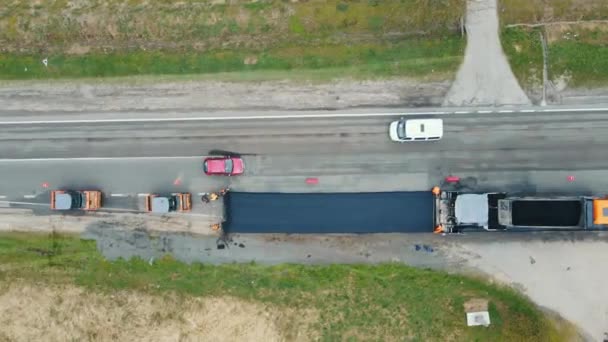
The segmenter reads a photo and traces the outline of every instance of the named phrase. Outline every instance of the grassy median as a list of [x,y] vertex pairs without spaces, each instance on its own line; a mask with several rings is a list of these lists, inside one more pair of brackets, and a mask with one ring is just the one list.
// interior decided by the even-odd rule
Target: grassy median
[[[269,267],[253,264],[237,264],[218,266],[198,264],[186,265],[167,257],[152,263],[140,260],[108,262],[99,255],[93,242],[67,235],[0,234],[0,309],[10,307],[14,315],[3,315],[0,322],[5,327],[0,336],[10,339],[23,323],[18,320],[23,310],[34,310],[31,314],[40,318],[38,328],[31,324],[27,333],[54,336],[55,332],[45,330],[66,329],[74,334],[70,338],[86,336],[104,337],[104,324],[96,323],[95,317],[108,315],[107,321],[116,338],[127,338],[129,332],[166,325],[182,331],[199,317],[192,312],[204,311],[206,315],[223,314],[224,303],[234,310],[223,320],[240,319],[251,326],[274,326],[279,337],[291,340],[402,340],[521,341],[568,341],[576,331],[564,322],[558,324],[515,291],[489,284],[483,280],[412,268],[397,264],[308,266],[298,265],[285,265]],[[488,300],[492,323],[491,327],[466,328],[463,304],[472,297]],[[223,327],[221,320],[215,319],[213,324]],[[205,309],[199,308],[197,303],[204,303]],[[76,321],[69,312],[80,317]],[[187,337],[197,337],[193,331]]]
[[[543,59],[539,33],[543,33],[547,40],[549,60],[548,69],[550,79],[557,84],[565,84],[576,87],[608,86],[608,80],[608,46],[608,2],[601,0],[557,0],[553,1],[531,0],[500,0],[500,15],[502,28],[502,42],[513,69],[521,84],[529,88],[539,86],[542,82]],[[536,27],[506,27],[515,24],[542,24],[549,24]]]
[[242,1],[189,0],[177,2],[154,0],[44,0],[33,2],[10,0],[0,8],[0,78],[11,79],[94,77],[157,74],[196,74],[257,71],[281,71],[287,79],[292,71],[311,71],[318,79],[319,70],[328,70],[326,78],[341,77],[368,78],[372,77],[405,76],[419,77],[428,75],[440,77],[453,74],[462,59],[464,40],[460,37],[459,22],[465,10],[464,0],[428,1],[419,0],[299,1],[268,0]]

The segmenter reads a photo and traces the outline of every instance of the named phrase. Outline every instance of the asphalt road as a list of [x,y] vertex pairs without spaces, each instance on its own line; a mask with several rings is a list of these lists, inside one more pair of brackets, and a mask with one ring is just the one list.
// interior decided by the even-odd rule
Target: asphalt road
[[[597,168],[607,164],[600,158],[608,141],[608,116],[604,113],[547,113],[532,115],[528,113],[504,113],[499,115],[476,114],[443,116],[445,123],[445,137],[441,142],[398,144],[390,142],[387,136],[388,123],[400,116],[313,119],[239,120],[206,121],[51,123],[13,124],[2,122],[0,134],[0,159],[120,157],[202,156],[220,151],[230,151],[246,155],[307,155],[380,153],[405,154],[423,170],[429,169],[423,164],[430,159],[470,165],[470,169],[498,167],[512,169],[530,168],[555,169],[560,167]],[[569,159],[560,158],[567,152]]]
[[[30,122],[40,117],[0,115],[0,196],[13,200],[41,196],[50,188],[101,188],[107,193],[134,195],[138,193],[176,191],[204,192],[228,185],[242,191],[351,191],[426,190],[449,174],[473,178],[473,185],[479,188],[531,190],[559,190],[565,186],[569,192],[608,192],[608,181],[597,179],[608,166],[605,156],[608,145],[608,115],[600,111],[517,113],[506,112],[498,114],[476,113],[467,114],[431,115],[444,118],[445,134],[442,141],[398,144],[388,141],[387,125],[400,116],[391,113],[368,117],[339,117],[314,118],[296,115],[286,118],[263,119],[229,116],[226,120],[148,121],[141,114],[133,115],[138,121],[125,121],[125,117],[111,116],[117,122],[83,122],[93,117],[49,116],[38,122]],[[242,154],[246,164],[246,176],[232,178],[203,176],[201,168],[203,156],[225,151]],[[319,185],[311,186],[304,183],[305,177],[320,177]],[[577,182],[566,184],[565,179],[570,174],[577,175]],[[58,122],[48,122],[49,117],[62,120]]]

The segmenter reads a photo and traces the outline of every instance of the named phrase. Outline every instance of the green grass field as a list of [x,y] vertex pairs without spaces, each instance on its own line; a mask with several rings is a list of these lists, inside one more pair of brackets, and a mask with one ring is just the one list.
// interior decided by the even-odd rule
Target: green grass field
[[[132,290],[154,295],[173,293],[188,296],[230,296],[297,310],[313,309],[320,314],[313,327],[324,341],[339,341],[345,336],[357,336],[351,340],[400,340],[407,336],[409,340],[430,341],[566,341],[572,337],[572,329],[556,323],[518,293],[510,289],[488,284],[483,280],[408,267],[399,264],[306,266],[302,265],[283,265],[270,267],[253,264],[236,264],[217,266],[198,264],[186,265],[167,257],[150,264],[139,259],[111,262],[104,260],[96,250],[94,243],[69,236],[5,233],[0,235],[0,291],[13,281],[46,284],[76,284],[96,292],[109,293],[118,290]],[[486,328],[466,328],[463,303],[471,298],[488,299],[492,325]]]
[[[423,0],[297,1],[268,0],[227,2],[204,0],[169,1],[65,0],[43,0],[32,3],[15,0],[9,0],[0,9],[0,79],[74,78],[137,75],[178,75],[228,72],[245,73],[253,71],[281,72],[289,80],[291,71],[310,72],[313,78],[318,78],[318,70],[341,68],[342,75],[329,71],[324,78],[345,77],[363,78],[397,76],[421,77],[428,75],[451,77],[461,61],[464,45],[459,33],[459,21],[464,12],[464,0],[427,1]],[[41,61],[46,58],[50,61],[47,68]]]
[[[318,46],[313,50],[297,47],[278,48],[259,53],[227,50],[223,51],[178,53],[161,51],[151,52],[140,51],[127,53],[97,54],[78,56],[52,55],[48,57],[48,67],[44,66],[36,55],[0,55],[0,78],[9,79],[26,79],[71,78],[146,75],[214,74],[221,73],[243,74],[238,78],[248,79],[248,72],[256,71],[264,79],[262,71],[280,73],[282,78],[291,78],[290,72],[298,73],[295,78],[309,74],[307,78],[327,79],[344,77],[363,78],[374,78],[396,76],[420,77],[438,75],[442,76],[454,71],[461,62],[461,55],[464,45],[460,38],[446,38],[431,40],[413,40],[391,44],[362,44],[353,46],[337,45]],[[257,62],[249,65],[242,63],[246,58],[255,55]]]

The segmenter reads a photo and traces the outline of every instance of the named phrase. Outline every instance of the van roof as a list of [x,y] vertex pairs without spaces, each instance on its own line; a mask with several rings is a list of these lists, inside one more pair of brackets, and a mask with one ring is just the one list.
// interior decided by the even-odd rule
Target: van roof
[[406,137],[411,138],[423,138],[434,137],[441,138],[443,135],[443,119],[412,119],[406,121],[406,125],[405,129]]

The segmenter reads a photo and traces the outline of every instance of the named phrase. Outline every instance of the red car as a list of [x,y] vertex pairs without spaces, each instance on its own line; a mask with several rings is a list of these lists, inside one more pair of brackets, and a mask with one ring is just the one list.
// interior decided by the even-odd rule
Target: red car
[[206,175],[219,175],[230,176],[239,175],[244,172],[244,164],[242,159],[238,157],[211,157],[205,159],[203,163],[203,169]]

